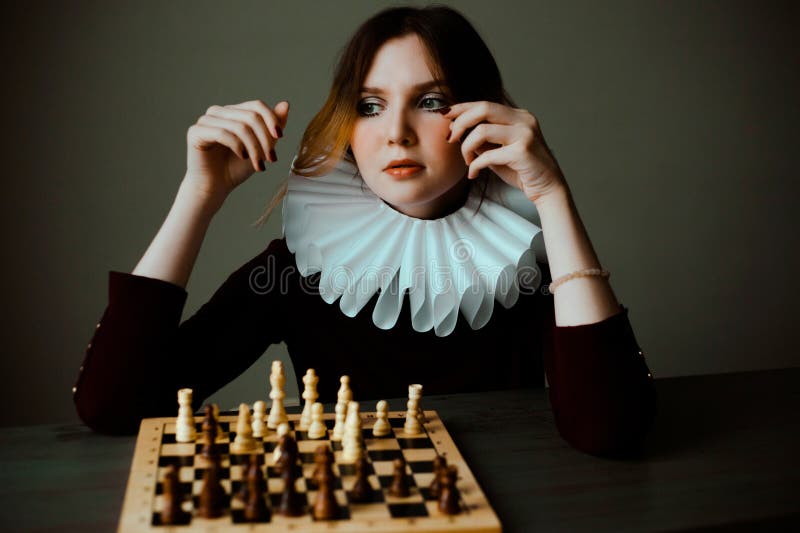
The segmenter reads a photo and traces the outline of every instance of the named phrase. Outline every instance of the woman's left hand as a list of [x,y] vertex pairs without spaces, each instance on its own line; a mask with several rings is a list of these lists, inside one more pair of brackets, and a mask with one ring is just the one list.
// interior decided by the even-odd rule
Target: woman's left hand
[[450,106],[450,111],[442,116],[452,119],[449,143],[457,142],[469,128],[475,128],[466,135],[461,146],[461,152],[468,167],[468,177],[473,180],[482,168],[489,168],[507,183],[521,190],[534,204],[567,184],[554,156],[546,144],[537,120],[530,112],[489,101],[460,102]]

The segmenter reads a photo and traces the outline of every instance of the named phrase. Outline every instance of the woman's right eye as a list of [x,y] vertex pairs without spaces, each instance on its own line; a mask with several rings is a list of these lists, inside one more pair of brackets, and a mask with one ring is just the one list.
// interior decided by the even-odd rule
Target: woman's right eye
[[378,113],[370,111],[372,106],[376,106],[380,105],[374,102],[364,101],[358,104],[358,111],[361,116],[374,116]]

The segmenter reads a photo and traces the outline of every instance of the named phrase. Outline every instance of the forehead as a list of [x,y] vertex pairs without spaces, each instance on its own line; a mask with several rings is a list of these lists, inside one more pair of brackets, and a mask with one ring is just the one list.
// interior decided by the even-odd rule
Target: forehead
[[406,89],[410,90],[415,89],[415,85],[435,79],[435,75],[428,66],[430,56],[427,48],[415,33],[403,37],[387,40],[378,50],[363,84],[368,87],[389,88],[395,90]]

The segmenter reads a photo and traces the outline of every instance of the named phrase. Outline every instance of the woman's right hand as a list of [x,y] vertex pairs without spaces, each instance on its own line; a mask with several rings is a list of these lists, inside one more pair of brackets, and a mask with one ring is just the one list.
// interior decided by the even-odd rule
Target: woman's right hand
[[266,161],[276,162],[277,158],[274,148],[278,138],[282,137],[290,106],[287,101],[281,101],[272,109],[259,99],[239,104],[221,106],[213,105],[187,131],[187,172],[183,183],[196,191],[202,199],[221,204],[231,191],[246,180],[257,170],[265,171]]

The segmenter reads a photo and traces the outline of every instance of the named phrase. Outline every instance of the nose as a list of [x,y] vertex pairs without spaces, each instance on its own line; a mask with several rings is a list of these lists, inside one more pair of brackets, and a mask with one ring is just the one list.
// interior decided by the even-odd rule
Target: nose
[[388,126],[387,139],[389,144],[399,144],[405,146],[415,143],[417,139],[415,128],[409,117],[409,113],[403,108],[394,107],[397,110],[387,113]]

